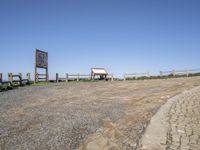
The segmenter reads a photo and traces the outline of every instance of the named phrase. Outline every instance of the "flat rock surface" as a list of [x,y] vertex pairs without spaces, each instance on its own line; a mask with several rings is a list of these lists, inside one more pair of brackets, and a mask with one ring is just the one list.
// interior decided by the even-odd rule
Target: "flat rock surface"
[[[24,149],[35,150],[40,149],[47,150],[72,150],[77,149],[81,150],[86,149],[97,149],[101,150],[106,149],[137,149],[139,145],[139,141],[151,118],[168,99],[176,95],[200,85],[200,77],[194,77],[190,78],[184,78],[160,80],[133,81],[105,82],[89,82],[85,83],[81,82],[77,82],[55,84],[51,84],[43,86],[35,86],[25,87],[0,93],[0,150],[26,150]],[[185,134],[189,134],[189,129],[182,128],[178,128],[177,132]],[[171,123],[172,129],[169,133],[168,142],[171,143],[170,139],[174,132],[173,123]],[[184,109],[184,111],[199,111],[195,108],[194,110],[190,107]],[[175,108],[179,110],[178,102]],[[170,117],[175,121],[177,118]],[[194,134],[194,143],[196,138]],[[179,115],[178,119],[182,119]],[[170,110],[173,112],[173,108]]]
[[141,150],[200,150],[200,86],[192,89],[174,97],[161,107],[161,108],[152,119],[143,136],[141,142]]

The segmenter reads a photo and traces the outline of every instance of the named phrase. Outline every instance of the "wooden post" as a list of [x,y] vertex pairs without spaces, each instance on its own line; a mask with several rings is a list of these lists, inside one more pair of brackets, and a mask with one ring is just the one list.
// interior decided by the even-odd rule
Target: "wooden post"
[[92,81],[92,71],[90,74],[90,78]]
[[56,81],[58,84],[59,80],[59,75],[60,74],[56,73]]
[[27,73],[26,76],[27,81],[28,80],[29,83],[30,81],[30,73]]
[[37,80],[37,70],[36,61],[37,61],[36,57],[36,53],[37,49],[35,49],[35,55],[34,53],[35,58],[34,67],[34,84],[36,84]]
[[164,76],[163,75],[163,71],[160,71],[160,77]]
[[147,77],[149,78],[150,77],[150,73],[148,71],[147,73]]
[[3,80],[3,75],[4,74],[0,73],[0,89],[1,91],[1,87]]
[[189,75],[189,71],[187,69],[186,72],[187,78]]
[[111,81],[114,81],[114,78],[112,73],[111,76]]
[[176,75],[176,71],[174,70],[172,70],[173,77],[174,76]]
[[89,73],[88,77],[88,80],[91,80],[91,75]]
[[13,84],[13,80],[12,73],[8,73],[8,78],[11,84]]
[[39,74],[37,72],[36,74],[36,83],[37,83],[39,79],[37,78],[39,78]]
[[91,73],[91,80],[93,80],[93,73]]
[[20,79],[21,78],[22,80],[22,73],[18,73]]
[[126,74],[124,74],[124,82],[126,79]]
[[22,84],[22,73],[18,73],[19,79],[19,83],[21,87]]
[[77,83],[79,80],[79,74],[77,74]]
[[28,73],[26,74],[27,84],[30,84],[30,79],[31,81],[30,77],[30,73]]
[[137,78],[137,73],[135,73],[135,78],[137,81],[138,76]]
[[68,80],[69,76],[68,78],[68,72],[66,75],[66,82],[68,82]]
[[3,79],[3,75],[4,74],[0,73],[0,85],[2,83]]
[[47,62],[46,75],[46,82],[50,81],[49,80],[48,67],[48,52],[47,54]]

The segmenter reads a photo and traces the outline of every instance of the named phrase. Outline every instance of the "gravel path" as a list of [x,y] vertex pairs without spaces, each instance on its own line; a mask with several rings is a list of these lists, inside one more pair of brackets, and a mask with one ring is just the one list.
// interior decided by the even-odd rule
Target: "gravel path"
[[152,118],[151,122],[142,138],[142,145],[143,145],[141,149],[145,150],[200,150],[200,86],[193,89],[185,92],[169,100],[165,105],[161,107],[160,111]]
[[61,150],[88,149],[135,149],[138,147],[138,143],[150,119],[167,100],[168,98],[178,94],[185,90],[190,89],[195,86],[200,86],[200,77],[194,78],[185,78],[165,80],[134,81],[116,82],[71,83],[57,84],[50,84],[46,86],[36,86],[24,87],[14,90],[3,92],[0,93],[0,150],[23,150],[27,149],[31,150],[44,149],[53,150],[57,149]]

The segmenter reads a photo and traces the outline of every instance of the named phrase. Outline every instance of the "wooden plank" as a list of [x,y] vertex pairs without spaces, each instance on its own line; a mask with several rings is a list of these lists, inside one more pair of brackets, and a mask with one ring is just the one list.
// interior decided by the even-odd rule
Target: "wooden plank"
[[46,76],[45,78],[38,77],[39,80],[42,79],[46,80]]
[[38,73],[39,76],[46,76],[46,74],[40,74]]

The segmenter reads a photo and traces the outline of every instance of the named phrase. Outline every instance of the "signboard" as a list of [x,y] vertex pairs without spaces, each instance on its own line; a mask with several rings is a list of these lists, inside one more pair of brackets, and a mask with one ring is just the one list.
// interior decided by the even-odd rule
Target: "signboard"
[[36,67],[41,68],[47,68],[48,66],[48,53],[43,51],[39,50],[36,49]]
[[[46,80],[44,81],[48,81],[48,53],[37,49],[35,51],[35,70],[34,81],[35,83],[42,80],[42,81]],[[42,74],[40,74],[37,72],[37,68],[41,68],[46,70],[44,75],[44,73]]]

